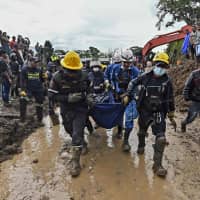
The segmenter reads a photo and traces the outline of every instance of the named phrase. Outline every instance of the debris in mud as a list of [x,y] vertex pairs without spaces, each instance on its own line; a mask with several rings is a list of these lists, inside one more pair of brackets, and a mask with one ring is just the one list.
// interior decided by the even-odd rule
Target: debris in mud
[[37,164],[39,161],[36,157],[32,162],[32,163]]
[[21,143],[22,145],[23,140],[37,128],[39,127],[36,120],[34,118],[35,113],[35,109],[34,105],[30,105],[28,114],[27,119],[25,123],[20,122],[19,117],[19,104],[18,100],[16,100],[12,102],[12,107],[6,108],[8,107],[1,107],[0,110],[0,162],[2,162],[6,160],[11,158],[13,154],[20,153],[22,152]]

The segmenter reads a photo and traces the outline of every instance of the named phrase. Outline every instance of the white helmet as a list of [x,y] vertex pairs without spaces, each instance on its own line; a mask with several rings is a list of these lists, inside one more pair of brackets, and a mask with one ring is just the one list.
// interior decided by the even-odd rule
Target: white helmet
[[129,49],[125,50],[122,54],[122,61],[127,62],[132,62],[133,60],[133,54],[131,50]]
[[114,63],[118,63],[122,61],[121,53],[118,51],[114,52],[114,53],[112,58]]

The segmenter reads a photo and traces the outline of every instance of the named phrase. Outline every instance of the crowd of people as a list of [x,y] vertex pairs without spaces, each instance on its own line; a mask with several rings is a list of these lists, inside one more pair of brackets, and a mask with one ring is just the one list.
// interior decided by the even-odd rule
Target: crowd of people
[[[92,117],[96,125],[105,128],[108,136],[108,146],[113,147],[112,139],[115,126],[117,129],[116,138],[123,139],[122,146],[122,152],[129,152],[131,148],[129,141],[129,137],[134,127],[134,120],[138,118],[138,143],[137,154],[144,154],[146,138],[148,135],[148,128],[152,127],[152,132],[155,136],[153,163],[153,170],[157,176],[166,177],[167,171],[162,165],[162,160],[165,147],[167,143],[166,138],[166,119],[168,117],[176,130],[176,122],[174,118],[175,107],[172,81],[167,73],[170,66],[170,59],[167,53],[162,52],[155,54],[153,61],[145,70],[142,65],[135,62],[133,54],[131,50],[127,49],[122,52],[115,51],[112,58],[112,62],[106,68],[100,61],[96,60],[88,62],[82,62],[80,56],[74,51],[69,51],[61,58],[54,55],[50,56],[45,60],[47,67],[43,67],[44,62],[41,62],[42,57],[34,53],[29,49],[30,41],[26,38],[19,36],[16,42],[13,38],[10,42],[6,33],[2,33],[1,40],[0,61],[2,92],[2,99],[5,106],[10,106],[10,102],[9,95],[19,97],[20,105],[20,119],[23,124],[26,120],[27,105],[34,96],[35,101],[37,122],[42,126],[43,114],[43,103],[45,99],[45,95],[48,96],[49,114],[53,124],[56,125],[60,123],[58,116],[55,110],[59,105],[62,119],[62,123],[66,131],[72,137],[71,148],[72,156],[70,172],[73,177],[80,175],[81,167],[80,161],[81,155],[88,152],[88,145],[84,138],[84,130],[86,127],[92,135],[95,127],[91,121]],[[187,118],[181,123],[182,131],[186,131],[186,125],[192,122],[200,111],[200,70],[193,72],[186,83],[184,90],[184,94],[185,100],[193,102],[189,110]],[[37,45],[37,52],[41,50],[39,45]],[[49,46],[50,52],[52,48],[50,44],[45,46]]]

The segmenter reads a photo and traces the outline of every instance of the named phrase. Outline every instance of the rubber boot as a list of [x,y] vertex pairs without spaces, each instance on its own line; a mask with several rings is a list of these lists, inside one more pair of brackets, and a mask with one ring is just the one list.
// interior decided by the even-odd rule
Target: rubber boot
[[72,156],[70,169],[70,173],[72,177],[76,177],[80,175],[81,169],[80,162],[81,148],[79,145],[78,147],[72,146]]
[[142,155],[143,153],[144,155],[145,145],[145,135],[140,134],[142,135],[140,135],[139,133],[138,138],[138,144],[137,153]]
[[186,125],[183,120],[181,123],[181,132],[186,132]]
[[110,148],[114,148],[115,144],[114,146],[113,139],[113,129],[106,129],[107,139],[107,146]]
[[24,97],[20,97],[20,120],[22,123],[25,122],[26,118],[27,102],[27,101]]
[[116,135],[117,140],[118,139],[122,139],[123,134],[122,131],[122,127],[120,126],[118,126],[118,131]]
[[36,111],[38,123],[39,126],[44,126],[43,122],[42,124],[43,114],[43,107],[41,106],[36,106]]
[[129,140],[130,133],[132,129],[130,129],[126,128],[125,131],[124,136],[124,140],[122,146],[122,151],[125,152],[129,152],[131,148],[128,140]]
[[161,177],[165,177],[167,174],[167,170],[163,168],[162,163],[163,153],[165,148],[166,142],[166,138],[164,137],[160,137],[156,139],[156,143],[154,145],[154,154],[153,158],[154,162],[153,166],[153,170],[156,175]]

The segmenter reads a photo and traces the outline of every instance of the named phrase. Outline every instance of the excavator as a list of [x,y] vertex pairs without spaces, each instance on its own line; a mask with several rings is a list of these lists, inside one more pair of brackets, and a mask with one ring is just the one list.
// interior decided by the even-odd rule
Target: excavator
[[142,50],[142,54],[143,60],[152,49],[161,45],[162,45],[175,41],[179,40],[184,39],[187,29],[190,33],[192,30],[192,26],[188,25],[185,25],[179,30],[165,34],[161,35],[159,35],[148,41],[144,46]]

